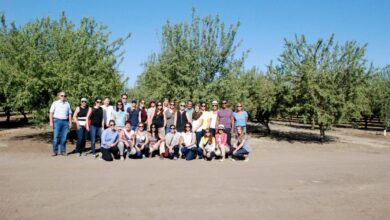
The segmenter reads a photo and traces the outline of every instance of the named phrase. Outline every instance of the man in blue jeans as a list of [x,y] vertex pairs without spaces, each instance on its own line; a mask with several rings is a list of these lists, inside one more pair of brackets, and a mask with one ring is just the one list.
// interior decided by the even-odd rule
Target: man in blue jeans
[[62,156],[66,156],[66,140],[68,131],[71,127],[72,124],[71,121],[72,110],[69,104],[66,100],[66,96],[65,92],[60,92],[58,95],[58,100],[53,102],[50,108],[50,117],[49,115],[50,122],[50,126],[54,129],[53,142],[53,156],[58,156],[58,144],[62,145],[61,146],[61,152],[60,152]]

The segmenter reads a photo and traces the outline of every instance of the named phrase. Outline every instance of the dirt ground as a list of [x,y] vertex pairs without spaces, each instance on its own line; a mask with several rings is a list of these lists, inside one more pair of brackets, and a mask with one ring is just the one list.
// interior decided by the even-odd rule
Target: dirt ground
[[[384,137],[373,131],[338,128],[327,133],[330,138],[327,143],[321,144],[314,138],[318,132],[296,127],[290,127],[277,123],[270,126],[274,131],[273,135],[265,137],[260,134],[252,134],[251,139],[252,152],[249,162],[229,161],[174,161],[154,159],[117,161],[110,163],[84,156],[51,157],[50,131],[28,127],[0,130],[0,219],[152,219],[355,219],[390,219],[390,136]],[[73,146],[68,143],[67,150],[72,150]]]

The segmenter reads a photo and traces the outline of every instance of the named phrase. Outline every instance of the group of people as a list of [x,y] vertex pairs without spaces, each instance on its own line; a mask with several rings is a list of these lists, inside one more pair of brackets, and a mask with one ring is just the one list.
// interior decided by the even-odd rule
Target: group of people
[[[89,153],[94,158],[98,157],[96,150],[96,141],[100,136],[101,143],[100,150],[102,159],[106,161],[117,159],[123,160],[127,158],[139,159],[157,156],[162,159],[166,158],[175,160],[181,158],[188,160],[198,159],[211,160],[218,159],[222,161],[227,157],[237,160],[248,160],[250,149],[247,131],[248,114],[244,111],[242,103],[237,103],[235,112],[229,108],[227,100],[221,100],[221,109],[217,100],[212,102],[211,110],[207,111],[207,102],[193,103],[190,99],[186,102],[180,102],[178,107],[174,101],[167,100],[161,101],[150,100],[148,109],[144,99],[138,101],[133,98],[129,103],[127,94],[122,94],[120,99],[112,107],[110,98],[96,98],[93,104],[89,106],[87,98],[82,98],[73,113],[64,92],[59,92],[57,101],[53,102],[50,109],[50,126],[54,128],[53,143],[53,156],[58,156],[58,145],[61,144],[60,155],[66,156],[66,136],[74,121],[76,125],[77,141],[75,151],[78,156],[89,154],[85,152],[87,132],[89,132],[91,144]],[[232,136],[236,138],[232,143]]]

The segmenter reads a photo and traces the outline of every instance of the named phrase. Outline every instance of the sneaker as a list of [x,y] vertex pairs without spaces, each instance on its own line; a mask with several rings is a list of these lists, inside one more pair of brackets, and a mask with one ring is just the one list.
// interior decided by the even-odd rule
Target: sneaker
[[146,157],[147,156],[143,154],[142,157],[142,159],[145,159]]
[[120,158],[121,161],[124,161],[124,157],[122,155]]
[[80,157],[83,155],[80,153],[78,153],[77,156]]
[[97,154],[91,154],[91,157],[96,158],[97,156]]
[[174,160],[178,160],[178,157],[175,156],[173,159]]
[[61,153],[61,156],[65,156],[66,158],[67,154],[65,153]]
[[54,154],[50,155],[54,157],[58,155],[58,153],[53,153]]

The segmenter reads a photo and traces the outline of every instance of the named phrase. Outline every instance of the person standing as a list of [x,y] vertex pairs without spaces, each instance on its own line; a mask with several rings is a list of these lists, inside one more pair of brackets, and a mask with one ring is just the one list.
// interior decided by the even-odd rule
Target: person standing
[[[194,111],[193,105],[193,101],[192,100],[188,100],[187,103],[187,107],[185,109],[186,113],[187,111],[188,118],[190,118],[191,120],[192,116],[192,115]],[[191,121],[190,121],[191,123],[193,122]]]
[[210,113],[210,128],[213,136],[215,137],[216,133],[217,124],[218,110],[218,103],[215,99],[212,103],[212,111]]
[[194,110],[192,117],[192,129],[195,134],[196,138],[196,144],[198,148],[198,158],[201,159],[203,158],[203,152],[200,147],[200,141],[202,137],[202,128],[203,120],[201,116],[202,116],[202,112],[200,110],[199,104],[196,104]]
[[[179,135],[183,134],[185,131],[185,124],[192,121],[189,116],[185,110],[185,103],[183,102],[180,103],[179,111],[176,111],[174,120],[174,124],[177,132]],[[192,118],[192,115],[191,116]]]
[[76,148],[75,150],[79,157],[81,155],[85,149],[86,141],[87,129],[86,131],[87,116],[91,109],[88,105],[88,102],[86,98],[82,98],[79,106],[75,109],[73,117],[73,119],[76,124],[77,130],[76,129],[77,137],[77,141]]
[[231,137],[233,133],[234,132],[232,128],[234,128],[234,120],[233,111],[229,108],[228,107],[228,102],[225,98],[223,101],[222,99],[222,108],[219,110],[217,120],[217,124],[223,124],[225,128],[225,130],[227,134],[227,142],[229,146],[233,146],[231,144]]
[[102,106],[104,114],[104,127],[105,129],[109,127],[109,121],[113,119],[113,115],[114,109],[112,105],[110,105],[110,99],[109,97],[105,97],[103,100],[103,104]]
[[176,109],[175,103],[172,99],[169,103],[169,108],[165,110],[164,110],[166,118],[165,134],[168,134],[170,130],[170,126],[174,124],[175,123],[175,119]]
[[166,116],[164,111],[163,108],[161,101],[160,101],[158,102],[157,103],[157,108],[155,111],[155,112],[154,116],[152,120],[152,124],[155,124],[158,130],[158,133],[163,137],[165,137],[165,132],[166,120]]
[[[119,150],[118,146],[119,140],[119,136],[115,126],[116,125],[114,120],[110,120],[109,123],[109,128],[105,129],[101,137],[101,147],[100,147],[102,155],[102,159],[105,161],[113,161],[113,158],[117,157]],[[123,160],[123,157],[121,157],[121,160]]]
[[153,98],[150,102],[150,106],[147,110],[147,118],[148,116],[147,123],[147,130],[150,130],[150,126],[152,123],[153,118],[156,110],[156,103],[154,99]]
[[237,137],[237,127],[240,126],[243,128],[243,131],[246,135],[247,133],[247,128],[248,116],[247,112],[243,110],[243,106],[242,103],[237,103],[236,106],[236,112],[233,113],[235,122],[235,127],[234,132]]
[[128,104],[128,95],[124,93],[124,94],[121,95],[121,100],[123,104],[124,112],[127,112],[127,108],[128,110],[131,106],[129,102]]
[[54,128],[53,129],[53,152],[52,156],[58,156],[58,144],[62,145],[61,146],[61,155],[66,157],[66,140],[68,131],[71,127],[72,123],[72,111],[70,105],[67,101],[65,92],[59,92],[58,95],[58,100],[53,102],[50,108],[49,121],[50,127]]
[[137,107],[137,101],[136,99],[132,99],[131,103],[131,107],[128,109],[127,110],[128,119],[126,120],[129,121],[131,123],[131,127],[133,131],[136,131],[139,120],[139,114],[140,109],[138,108]]
[[120,101],[118,101],[116,105],[116,111],[113,112],[113,117],[111,118],[115,121],[117,128],[123,128],[125,125],[126,120],[127,122],[127,114],[124,110],[124,106],[122,102]]
[[201,115],[202,121],[202,136],[203,134],[204,136],[205,130],[210,128],[210,123],[211,115],[209,111],[207,111],[207,106],[206,102],[201,102],[201,107],[202,117]]
[[96,157],[95,146],[97,137],[101,138],[102,130],[104,126],[104,119],[103,110],[100,106],[102,101],[101,98],[96,98],[95,101],[94,105],[92,109],[87,116],[88,119],[90,119],[90,123],[91,124],[87,123],[87,130],[90,131],[91,147],[90,154],[91,152],[92,157]]
[[138,121],[143,123],[146,124],[148,119],[147,110],[146,112],[145,104],[145,100],[143,99],[140,100],[139,109],[139,119]]

